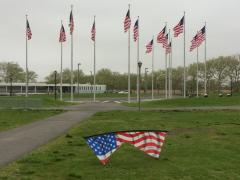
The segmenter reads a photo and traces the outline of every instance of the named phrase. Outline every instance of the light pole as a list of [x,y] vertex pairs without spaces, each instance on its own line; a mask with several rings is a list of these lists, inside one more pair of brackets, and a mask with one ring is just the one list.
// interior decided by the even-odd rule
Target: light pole
[[148,68],[145,68],[145,94],[147,91],[147,74],[148,70],[147,72]]
[[141,71],[142,62],[140,61],[138,61],[138,88],[139,86],[138,91],[138,106],[139,112],[141,110],[140,105],[141,98],[140,97],[140,88],[141,86],[140,85]]
[[79,93],[79,67],[81,64],[82,63],[78,63],[78,73],[77,77],[78,87],[78,95]]

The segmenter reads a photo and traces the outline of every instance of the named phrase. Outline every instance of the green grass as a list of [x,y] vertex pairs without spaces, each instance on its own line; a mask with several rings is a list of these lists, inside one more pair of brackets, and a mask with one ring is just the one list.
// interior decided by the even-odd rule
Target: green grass
[[[196,98],[197,97],[192,98],[188,98],[184,99],[182,98],[163,100],[149,101],[145,102],[141,102],[141,106],[145,108],[155,108],[162,107],[160,108],[181,107],[195,107],[206,106],[204,107],[211,106],[240,106],[240,96],[226,97],[218,97],[215,96],[206,98],[202,97]],[[128,104],[129,103],[124,103],[124,105],[130,106],[135,107],[133,106],[138,106],[138,103],[134,103]]]
[[63,111],[52,111],[30,110],[0,110],[0,131],[6,130],[12,128],[14,128],[20,126],[24,124],[30,123],[37,120],[45,118],[61,113]]
[[32,95],[28,97],[27,98],[23,96],[12,96],[14,97],[4,96],[0,97],[0,108],[4,109],[13,108],[42,108],[55,107],[59,107],[63,106],[72,105],[73,103],[64,102],[59,100],[56,100],[55,102],[54,96],[50,95]]
[[[57,179],[62,180],[69,179],[100,180],[110,179],[139,180],[137,179],[151,180],[168,179],[172,180],[179,179],[200,179],[240,179],[240,116],[240,112],[236,111],[204,111],[182,112],[154,112],[148,111],[139,113],[134,111],[129,112],[125,111],[114,111],[110,112],[101,112],[96,114],[87,121],[81,123],[66,134],[53,141],[14,163],[0,170],[0,179]],[[91,150],[86,144],[83,137],[89,135],[112,131],[125,130],[133,129],[158,129],[170,131],[165,143],[159,160],[154,159],[149,157],[144,153],[129,145],[125,144],[116,152],[112,155],[109,163],[105,166],[101,165]]]

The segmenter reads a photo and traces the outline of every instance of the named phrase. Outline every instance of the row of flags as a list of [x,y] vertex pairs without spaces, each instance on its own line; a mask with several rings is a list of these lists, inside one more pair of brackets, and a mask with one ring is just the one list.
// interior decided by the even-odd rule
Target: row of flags
[[109,160],[111,155],[124,143],[127,143],[137,148],[154,158],[159,158],[160,153],[167,134],[167,132],[165,131],[117,131],[119,132],[114,132],[101,134],[87,137],[85,137],[87,143],[93,151],[94,153],[103,165],[107,164]]

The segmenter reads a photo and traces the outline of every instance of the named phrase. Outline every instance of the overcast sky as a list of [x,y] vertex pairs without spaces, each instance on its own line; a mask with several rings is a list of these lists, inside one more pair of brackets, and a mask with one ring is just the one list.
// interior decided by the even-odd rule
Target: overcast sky
[[[204,25],[204,21],[207,21],[207,58],[216,57],[222,55],[232,55],[240,52],[240,13],[239,9],[240,5],[240,0],[230,0],[226,1],[220,0],[146,0],[70,0],[0,0],[0,22],[1,26],[0,41],[0,61],[15,61],[25,68],[25,14],[28,14],[30,26],[33,34],[32,38],[29,42],[29,69],[34,70],[39,76],[40,82],[53,70],[60,71],[60,45],[58,41],[60,26],[60,21],[63,20],[67,35],[67,42],[64,43],[64,49],[63,64],[64,68],[70,68],[70,40],[68,24],[71,3],[74,7],[73,12],[75,25],[74,38],[74,68],[77,68],[77,63],[82,63],[81,69],[87,74],[93,69],[93,44],[90,38],[90,33],[93,21],[93,15],[96,15],[96,22],[97,36],[96,40],[97,64],[97,69],[104,68],[109,68],[113,71],[127,72],[127,35],[123,31],[123,22],[130,2],[131,6],[131,17],[133,25],[138,15],[140,18],[140,59],[143,63],[143,68],[148,67],[151,71],[151,55],[145,55],[145,45],[163,28],[166,21],[168,22],[168,28],[175,26],[186,11],[186,48],[189,49],[190,41],[196,32]],[[183,41],[182,36],[173,39],[173,66],[183,65]],[[155,69],[164,69],[164,52],[162,46],[155,44]],[[136,72],[136,45],[131,38],[131,71]],[[187,52],[187,56],[186,60],[188,64],[196,61],[196,52],[191,53]],[[200,61],[203,61],[204,53],[203,45],[199,50],[199,55]]]

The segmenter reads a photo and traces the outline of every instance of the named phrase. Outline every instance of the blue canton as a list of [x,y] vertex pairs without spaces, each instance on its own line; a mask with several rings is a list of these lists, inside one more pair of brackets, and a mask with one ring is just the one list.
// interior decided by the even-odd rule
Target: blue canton
[[108,133],[110,134],[106,134],[97,136],[89,137],[87,140],[88,145],[91,147],[96,155],[101,156],[106,154],[117,148],[115,133]]

